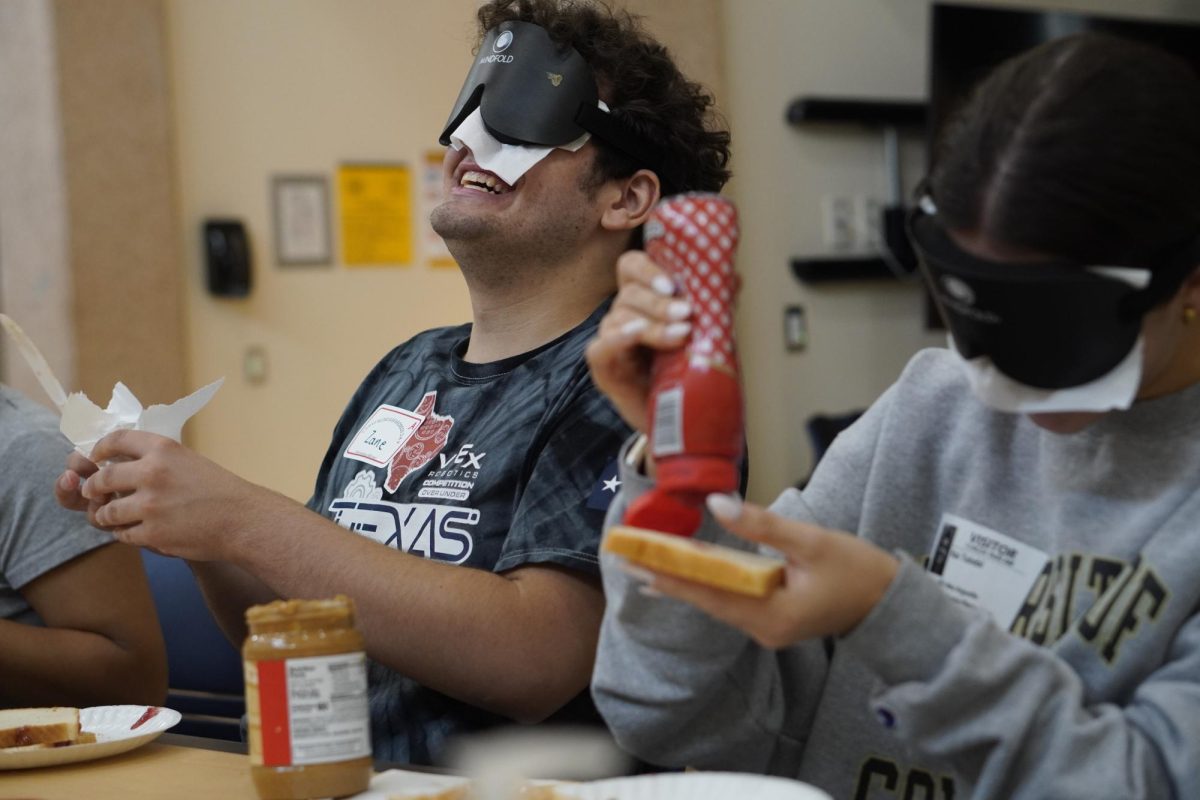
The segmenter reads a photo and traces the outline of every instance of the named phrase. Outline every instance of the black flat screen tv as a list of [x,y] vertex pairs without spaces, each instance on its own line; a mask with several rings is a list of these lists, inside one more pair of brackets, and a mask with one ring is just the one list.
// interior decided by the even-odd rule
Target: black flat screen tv
[[935,3],[931,6],[930,34],[929,91],[930,104],[929,129],[931,148],[946,121],[969,95],[972,88],[995,67],[1005,60],[1048,40],[1086,31],[1099,31],[1156,45],[1188,60],[1200,73],[1200,22],[1106,16],[1060,11],[1042,11],[994,6]]

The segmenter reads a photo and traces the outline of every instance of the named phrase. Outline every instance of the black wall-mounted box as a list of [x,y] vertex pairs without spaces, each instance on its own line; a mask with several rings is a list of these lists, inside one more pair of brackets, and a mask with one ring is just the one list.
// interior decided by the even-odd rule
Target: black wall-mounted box
[[249,241],[243,224],[239,220],[211,219],[205,221],[203,227],[203,243],[205,255],[207,287],[211,294],[224,297],[244,297],[249,294],[252,283],[252,263]]

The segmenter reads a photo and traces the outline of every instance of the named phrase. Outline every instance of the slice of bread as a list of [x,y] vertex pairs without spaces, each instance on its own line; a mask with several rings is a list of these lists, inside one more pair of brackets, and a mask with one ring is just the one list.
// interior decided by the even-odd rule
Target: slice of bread
[[79,709],[67,707],[49,707],[47,708],[21,708],[0,710],[0,748],[19,747],[42,744],[53,745],[62,742],[72,743],[80,737]]
[[74,740],[66,740],[41,743],[23,746],[0,748],[8,752],[14,752],[44,749],[53,749],[85,744],[93,744],[99,742],[95,733],[81,731],[78,738]]
[[521,786],[518,796],[518,800],[558,800],[561,796],[555,789],[570,784],[557,781],[545,780],[529,780]]
[[608,530],[602,545],[604,551],[614,553],[651,570],[743,594],[760,597],[766,595],[783,582],[785,564],[782,560],[681,536],[627,526],[614,526]]

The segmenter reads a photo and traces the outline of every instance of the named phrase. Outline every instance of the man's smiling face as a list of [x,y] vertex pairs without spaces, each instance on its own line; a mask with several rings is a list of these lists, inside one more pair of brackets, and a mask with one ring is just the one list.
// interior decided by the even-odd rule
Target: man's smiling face
[[431,224],[459,260],[472,255],[477,246],[486,245],[489,260],[523,259],[545,261],[567,257],[582,245],[584,239],[598,230],[602,214],[591,180],[595,146],[589,143],[575,152],[557,149],[530,169],[512,186],[477,164],[469,148],[446,150],[443,166],[444,201],[431,213]]

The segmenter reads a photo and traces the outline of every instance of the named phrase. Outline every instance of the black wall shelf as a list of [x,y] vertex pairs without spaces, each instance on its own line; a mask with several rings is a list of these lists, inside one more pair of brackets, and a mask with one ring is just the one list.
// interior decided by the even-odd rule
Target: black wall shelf
[[845,99],[820,97],[799,97],[789,104],[786,116],[788,123],[795,125],[814,123],[851,123],[882,127],[922,127],[926,124],[927,104],[923,101]]
[[848,281],[879,280],[896,280],[897,276],[882,258],[866,256],[816,256],[792,259],[790,263],[793,274],[802,284],[818,284]]
[[[898,139],[900,129],[925,129],[929,104],[920,100],[873,99],[803,96],[795,99],[787,106],[786,121],[795,126],[830,124],[854,124],[878,130],[883,136],[885,168],[889,182],[889,195],[882,228],[886,244],[902,264],[909,262],[911,254],[903,229],[903,202]],[[793,258],[790,263],[793,274],[801,282],[807,284],[831,283],[839,281],[894,280],[899,277],[882,257],[863,255],[829,255],[825,254]]]

